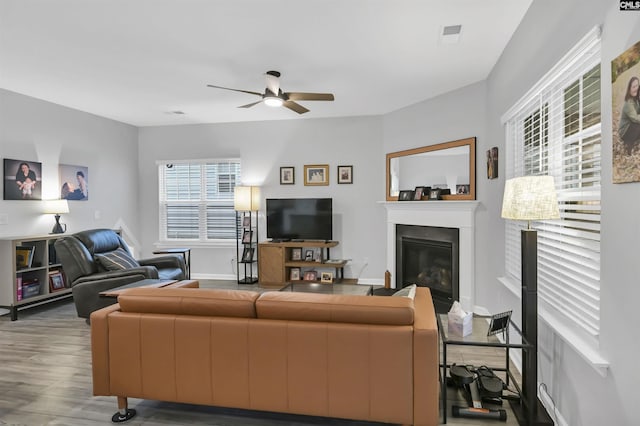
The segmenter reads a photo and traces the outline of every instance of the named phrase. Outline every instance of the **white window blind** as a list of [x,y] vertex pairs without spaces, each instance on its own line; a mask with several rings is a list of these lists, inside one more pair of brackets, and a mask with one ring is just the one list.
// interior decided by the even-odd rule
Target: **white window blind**
[[[597,342],[600,328],[600,225],[601,161],[600,32],[597,27],[582,40],[502,118],[506,128],[507,178],[530,175],[554,175],[558,196],[561,219],[537,222],[531,225],[538,230],[538,282],[540,303],[564,323]],[[507,277],[519,282],[521,278],[520,231],[527,223],[506,220],[505,265]]]
[[160,234],[162,240],[196,240],[205,241],[236,238],[236,216],[233,206],[233,197],[236,184],[240,182],[240,159],[215,160],[180,162],[158,162],[159,182],[159,210]]

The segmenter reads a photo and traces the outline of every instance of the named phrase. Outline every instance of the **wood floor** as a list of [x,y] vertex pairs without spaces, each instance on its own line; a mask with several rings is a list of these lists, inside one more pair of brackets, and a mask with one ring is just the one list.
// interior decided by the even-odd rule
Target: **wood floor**
[[[8,315],[0,316],[0,424],[23,425],[33,426],[40,425],[92,426],[113,424],[110,419],[117,409],[115,397],[92,397],[90,346],[90,328],[83,319],[77,317],[72,300],[68,299],[44,306],[20,311],[18,321],[11,322]],[[216,425],[225,426],[246,425],[267,426],[320,425],[348,426],[361,425],[378,425],[372,423],[219,408],[134,399],[130,399],[129,403],[139,414],[125,425]],[[476,365],[491,364],[500,365],[503,354],[498,350],[461,347],[449,351],[449,361]],[[452,418],[448,407],[448,424],[452,426],[493,424],[518,425],[506,404],[508,419],[506,423],[493,420],[483,420]],[[238,288],[234,282],[201,281],[201,287]],[[449,389],[449,403],[465,404],[456,390]],[[241,289],[260,289],[254,285],[240,285]]]

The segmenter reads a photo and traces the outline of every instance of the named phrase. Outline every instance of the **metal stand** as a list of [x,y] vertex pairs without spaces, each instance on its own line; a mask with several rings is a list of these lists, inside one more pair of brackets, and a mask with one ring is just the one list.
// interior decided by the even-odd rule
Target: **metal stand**
[[[258,282],[258,277],[254,275],[254,266],[256,274],[258,273],[256,262],[258,258],[258,212],[255,212],[255,227],[253,221],[253,212],[247,211],[236,217],[237,229],[236,247],[237,259],[237,279],[238,284],[253,284]],[[243,269],[244,277],[240,277],[241,265],[243,265]],[[247,226],[244,225],[247,218],[248,220]],[[240,247],[244,248],[241,253]],[[240,211],[235,213],[239,215]]]

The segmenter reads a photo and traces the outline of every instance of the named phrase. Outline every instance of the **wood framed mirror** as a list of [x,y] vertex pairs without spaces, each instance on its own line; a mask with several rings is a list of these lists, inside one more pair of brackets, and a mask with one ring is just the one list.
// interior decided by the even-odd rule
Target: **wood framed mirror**
[[[475,180],[476,176],[476,137],[464,139],[390,153],[386,154],[386,201],[398,201],[399,191],[413,190],[418,187],[442,188],[445,193],[449,190],[450,194],[441,195],[443,200],[476,200]],[[421,199],[427,199],[428,191]]]

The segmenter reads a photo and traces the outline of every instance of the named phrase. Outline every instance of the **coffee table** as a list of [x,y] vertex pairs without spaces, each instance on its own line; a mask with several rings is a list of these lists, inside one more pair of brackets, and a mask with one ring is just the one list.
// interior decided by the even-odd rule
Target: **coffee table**
[[177,280],[146,279],[139,281],[104,291],[99,293],[99,297],[112,298],[116,298],[125,291],[131,288],[142,287],[154,287],[158,288],[165,287],[177,282]]
[[332,284],[310,283],[289,283],[279,291],[305,292],[308,293],[334,294],[351,295],[372,295],[372,285],[350,284]]

